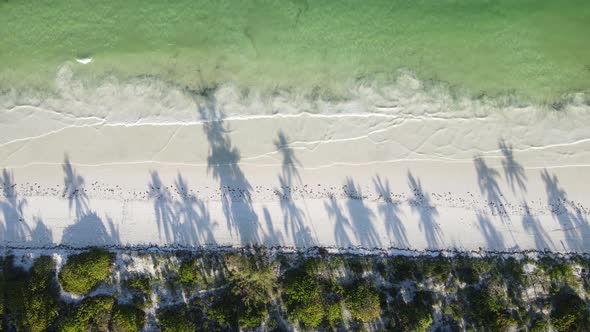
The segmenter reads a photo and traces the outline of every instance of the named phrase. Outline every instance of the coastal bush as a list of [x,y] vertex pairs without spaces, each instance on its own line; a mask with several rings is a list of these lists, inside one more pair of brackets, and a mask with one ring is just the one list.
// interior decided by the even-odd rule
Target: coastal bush
[[24,296],[24,311],[22,321],[24,329],[31,332],[39,332],[47,330],[49,327],[58,316],[58,307],[57,302],[58,294],[53,282],[56,266],[55,261],[50,256],[41,256],[36,260],[31,268],[30,274]]
[[69,308],[69,309],[65,317],[59,321],[58,327],[58,331],[63,332],[96,331],[108,331],[111,319],[112,311],[115,301],[112,297],[106,296],[97,296],[95,297],[85,298],[79,305]]
[[151,277],[147,275],[135,274],[123,282],[123,286],[128,289],[129,289],[132,296],[132,302],[134,306],[143,310],[149,308],[152,304],[151,298],[150,296],[152,292],[152,282]]
[[326,314],[324,310],[320,290],[320,286],[315,277],[302,273],[293,273],[293,276],[287,279],[285,289],[286,301],[289,312],[289,318],[293,321],[299,321],[308,327],[315,328],[321,323]]
[[185,306],[174,306],[160,309],[157,313],[158,323],[159,328],[163,332],[194,332],[197,326],[194,318]]
[[88,251],[77,255],[70,256],[60,272],[58,278],[61,285],[64,290],[73,294],[82,295],[87,293],[98,285],[102,281],[108,277],[111,271],[114,255],[107,251],[99,249],[92,249]]
[[538,261],[538,266],[548,275],[551,282],[554,287],[558,288],[564,285],[569,284],[573,282],[573,270],[570,264],[560,258],[554,258],[550,256],[543,256]]
[[586,303],[569,287],[562,287],[559,291],[552,296],[552,310],[550,315],[552,324],[556,331],[586,331],[590,330],[590,314],[588,311]]
[[142,294],[151,294],[152,281],[150,277],[147,275],[134,274],[124,282],[124,286],[135,292],[138,292]]
[[20,267],[14,265],[14,256],[8,256],[3,260],[2,269],[2,280],[3,302],[3,320],[7,330],[14,330],[23,329],[22,324],[22,316],[25,304],[24,301],[27,284],[26,282],[28,275],[26,271]]
[[394,300],[392,317],[395,321],[394,329],[402,331],[408,331],[421,332],[426,331],[433,321],[432,314],[432,307],[433,297],[431,292],[420,290],[415,293],[411,303],[405,303],[401,297],[398,297],[395,302]]
[[145,322],[145,313],[137,308],[133,306],[127,305],[115,305],[113,309],[112,317],[111,322],[111,327],[110,331],[115,332],[136,332],[140,330],[143,326]]
[[178,271],[178,276],[182,285],[192,287],[197,285],[199,282],[199,277],[197,271],[197,261],[193,259],[186,259],[182,261]]
[[363,322],[369,322],[378,318],[381,311],[379,297],[375,290],[366,283],[357,281],[354,286],[345,293],[345,304],[353,319]]
[[236,298],[238,305],[237,310],[239,325],[246,328],[259,326],[265,320],[268,315],[268,306],[275,289],[277,288],[275,266],[263,256],[253,256],[247,257],[239,255],[230,255],[226,259],[229,275],[228,279],[231,285],[231,292]]
[[391,263],[394,281],[398,282],[409,279],[412,279],[416,280],[419,276],[421,280],[421,276],[416,274],[419,270],[416,265],[415,261],[411,258],[403,256],[397,256],[392,258]]
[[421,264],[421,268],[426,276],[432,278],[436,281],[441,282],[446,282],[451,272],[451,265],[448,258],[439,255],[434,258],[425,258]]
[[205,308],[207,317],[213,321],[221,325],[225,325],[236,326],[238,323],[238,309],[236,305],[240,299],[235,295],[229,289],[225,288],[219,292],[217,296],[212,296],[210,299],[211,304]]
[[54,287],[53,278],[55,271],[55,263],[51,257],[47,256],[42,256],[35,260],[29,272],[26,271],[21,268],[14,265],[12,256],[8,256],[3,262],[2,267],[2,305],[4,322],[8,330],[27,331],[45,331],[52,325],[58,315],[58,306],[57,302],[58,296],[56,288]]
[[481,288],[470,287],[465,290],[467,303],[465,307],[467,315],[475,325],[481,328],[488,328],[495,331],[501,331],[517,324],[506,307],[504,297],[494,285],[488,285]]

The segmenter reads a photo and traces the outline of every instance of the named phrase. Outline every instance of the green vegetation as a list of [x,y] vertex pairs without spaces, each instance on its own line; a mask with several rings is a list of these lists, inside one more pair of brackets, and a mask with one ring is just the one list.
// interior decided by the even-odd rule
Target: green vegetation
[[140,330],[144,325],[145,321],[145,313],[137,308],[133,306],[127,305],[116,305],[113,310],[112,318],[111,323],[111,331],[116,332],[136,332]]
[[387,78],[401,68],[409,68],[424,80],[438,79],[457,87],[470,89],[476,94],[517,93],[542,99],[553,98],[561,94],[590,88],[590,45],[587,41],[590,4],[587,0],[499,0],[495,1],[473,0],[411,1],[400,0],[292,1],[275,0],[262,2],[233,0],[215,1],[193,0],[166,1],[108,0],[93,4],[90,9],[84,0],[36,1],[32,0],[0,1],[0,88],[50,86],[58,66],[77,57],[93,56],[95,61],[85,66],[74,64],[79,74],[89,78],[114,73],[121,77],[157,77],[196,89],[235,79],[242,87],[297,87],[339,90],[346,83],[371,76],[381,75]]
[[59,282],[64,290],[76,294],[86,294],[109,276],[112,268],[112,264],[114,256],[107,251],[96,249],[92,249],[88,251],[77,255],[70,256],[65,264],[59,274]]
[[152,289],[152,282],[151,278],[147,275],[135,274],[128,279],[123,282],[123,286],[129,290],[132,296],[132,301],[133,305],[139,308],[146,309],[152,305],[151,297]]
[[555,329],[560,332],[564,331],[586,331],[590,330],[590,313],[587,307],[587,303],[578,296],[572,289],[563,286],[552,298],[552,302],[551,321]]
[[194,312],[190,312],[185,306],[176,306],[172,307],[167,307],[159,310],[157,315],[158,317],[159,326],[162,332],[194,332],[196,328],[197,317],[194,316]]
[[26,271],[19,267],[14,266],[12,256],[4,259],[2,267],[2,316],[4,319],[5,330],[46,331],[58,316],[58,306],[57,302],[58,294],[54,283],[55,263],[51,257],[47,256],[41,256],[34,263],[29,272]]
[[[290,311],[289,316],[292,321],[298,321],[309,327],[316,328],[322,321],[325,315],[324,306],[318,280],[312,276],[305,274],[301,274],[288,279],[285,290],[285,293]],[[336,312],[331,314],[335,316]]]
[[507,329],[508,327],[516,325],[515,321],[512,317],[506,305],[506,301],[501,289],[496,285],[487,285],[481,288],[466,288],[466,295],[468,304],[466,307],[468,315],[478,328],[489,328],[494,331],[502,331]]
[[346,306],[350,312],[353,319],[363,322],[370,322],[380,317],[380,304],[378,295],[372,287],[362,282],[358,282],[351,290],[347,292],[345,299]]
[[[588,276],[577,267],[588,267],[590,260],[582,256],[564,257],[546,255],[539,258],[490,256],[482,258],[457,257],[407,257],[324,255],[312,258],[297,254],[270,254],[263,248],[218,253],[173,253],[146,254],[149,261],[157,260],[159,273],[152,275],[129,271],[125,260],[118,260],[115,273],[112,287],[100,288],[101,295],[93,296],[88,295],[66,301],[60,298],[56,265],[51,256],[42,256],[32,261],[29,269],[21,267],[12,256],[2,258],[0,276],[0,306],[3,331],[107,331],[123,332],[140,331],[146,324],[146,310],[154,306],[158,308],[154,318],[158,328],[163,331],[183,331],[210,330],[214,331],[255,330],[261,327],[271,330],[296,328],[302,330],[364,330],[369,325],[379,330],[386,330],[423,332],[438,327],[453,331],[465,330],[516,331],[589,331],[590,325],[586,286]],[[97,261],[107,256],[106,270],[110,270],[114,253],[93,250],[83,254],[71,256],[64,267],[88,267],[89,256]],[[193,287],[183,275],[211,276],[206,288]],[[524,274],[524,262],[537,266]],[[184,261],[188,267],[179,269]]]
[[58,316],[58,308],[56,300],[58,296],[57,291],[53,282],[56,268],[54,260],[48,256],[42,256],[36,260],[31,269],[25,296],[23,298],[24,307],[23,320],[23,326],[25,330],[33,332],[37,331],[41,332],[47,330],[52,323]]
[[95,297],[86,298],[77,306],[69,308],[64,318],[58,322],[58,331],[63,332],[94,331],[108,331],[113,307],[115,303],[115,299],[108,296],[99,296]]

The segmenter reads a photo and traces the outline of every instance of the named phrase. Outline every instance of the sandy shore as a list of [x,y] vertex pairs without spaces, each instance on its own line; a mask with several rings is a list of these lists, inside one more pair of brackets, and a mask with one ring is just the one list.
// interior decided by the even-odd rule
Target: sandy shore
[[235,245],[256,244],[294,246],[349,246],[431,249],[545,250],[589,252],[590,219],[590,106],[575,101],[560,111],[550,111],[533,106],[504,105],[484,101],[456,100],[442,94],[425,93],[418,82],[409,78],[393,88],[377,91],[368,87],[359,87],[346,102],[308,101],[301,97],[286,95],[267,97],[243,95],[229,87],[219,88],[214,95],[198,100],[176,89],[155,83],[107,84],[91,91],[68,80],[62,82],[61,95],[28,103],[11,101],[6,95],[0,110],[0,162],[3,194],[0,201],[3,245],[38,247],[60,244],[77,246],[100,245]]

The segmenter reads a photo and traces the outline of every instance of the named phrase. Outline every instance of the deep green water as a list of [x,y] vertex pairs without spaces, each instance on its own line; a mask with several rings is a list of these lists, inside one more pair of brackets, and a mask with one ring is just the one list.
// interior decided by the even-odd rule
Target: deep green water
[[590,0],[427,0],[302,0],[280,1],[218,0],[214,1],[188,0],[165,1],[161,0],[0,0],[0,88],[17,87],[49,88],[59,66],[78,57],[91,56],[95,59],[90,65],[73,67],[88,79],[99,79],[107,75],[126,77],[150,75],[194,88],[218,82],[232,81],[249,88],[320,88],[325,91],[340,92],[357,79],[389,79],[402,69],[409,69],[425,80],[435,79],[475,94],[513,93],[538,100],[551,100],[565,93],[590,90]]

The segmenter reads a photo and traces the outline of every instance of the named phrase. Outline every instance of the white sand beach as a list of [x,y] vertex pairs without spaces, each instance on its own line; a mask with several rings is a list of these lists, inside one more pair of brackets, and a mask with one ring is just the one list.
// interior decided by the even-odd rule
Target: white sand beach
[[489,250],[538,250],[590,252],[590,146],[590,105],[574,98],[559,111],[544,107],[450,97],[445,91],[427,90],[411,76],[401,77],[397,84],[385,89],[360,84],[348,101],[311,100],[295,94],[279,93],[271,97],[241,92],[231,86],[221,86],[211,96],[196,98],[181,90],[154,81],[108,82],[91,89],[74,80],[64,68],[58,78],[59,96],[34,100],[7,94],[0,100],[0,166],[3,170],[0,220],[2,245],[9,247],[44,247],[62,244],[80,247],[94,245],[142,245],[179,246],[263,244],[269,246],[312,246],[381,248]]

